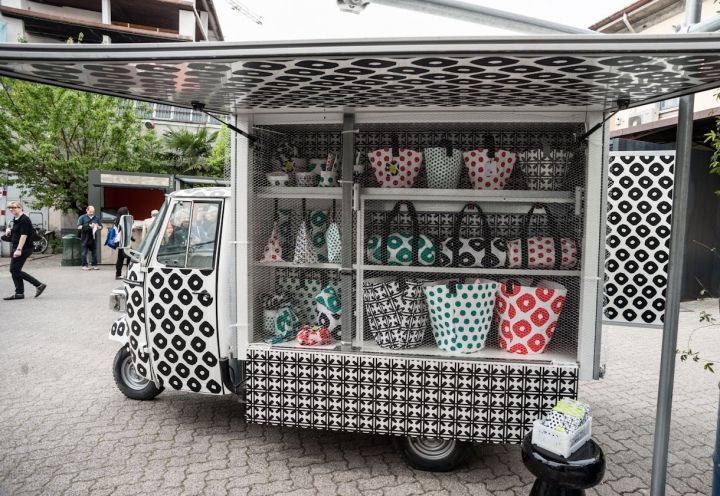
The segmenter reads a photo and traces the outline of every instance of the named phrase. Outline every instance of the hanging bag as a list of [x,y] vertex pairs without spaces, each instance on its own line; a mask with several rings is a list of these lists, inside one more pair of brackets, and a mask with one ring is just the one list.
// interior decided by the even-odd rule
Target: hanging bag
[[327,262],[327,257],[326,233],[328,226],[328,212],[325,210],[311,210],[309,217],[309,224],[311,240],[314,247],[318,262]]
[[467,168],[470,180],[474,189],[503,190],[511,174],[517,160],[516,154],[506,150],[495,148],[494,139],[491,135],[485,135],[485,146],[463,153],[464,162]]
[[457,189],[463,168],[463,154],[461,150],[453,149],[451,143],[447,140],[442,140],[439,147],[433,147],[424,149],[423,154],[425,162],[428,188],[447,189]]
[[478,351],[484,348],[493,317],[493,313],[498,287],[498,282],[483,279],[476,279],[466,283],[450,280],[425,283],[423,289],[427,303],[434,337],[439,348],[449,352],[470,353]]
[[370,331],[376,343],[382,348],[395,349],[405,349],[417,347],[422,344],[428,323],[428,316],[427,307],[422,290],[422,281],[407,280],[403,289],[398,281],[390,278],[370,278],[363,282],[363,307]]
[[[496,268],[505,266],[507,245],[506,240],[502,238],[493,237],[487,219],[480,206],[476,203],[467,203],[454,220],[452,236],[442,243],[439,255],[439,262],[441,266],[464,267],[473,267]],[[479,216],[481,229],[481,237],[460,237],[461,227],[468,208],[474,208]]]
[[302,207],[302,213],[303,219],[299,228],[296,238],[293,263],[298,264],[317,264],[318,260],[314,245],[313,244],[310,232],[310,228],[308,227],[309,221],[306,214],[305,201],[303,198]]
[[[557,235],[557,225],[554,217],[548,208],[543,204],[538,203],[533,205],[523,221],[521,228],[521,237],[507,242],[508,268],[524,268],[571,269],[577,266],[578,260],[578,251],[576,242],[569,238],[563,238]],[[532,216],[537,208],[544,208],[547,221],[547,231],[555,236],[528,236]]]
[[[435,264],[436,256],[436,248],[432,239],[425,235],[419,233],[419,222],[413,203],[408,201],[398,201],[389,214],[387,220],[383,225],[384,234],[371,236],[368,240],[366,249],[369,262],[375,264],[408,266],[413,265],[431,266]],[[412,227],[411,232],[398,232],[390,233],[392,220],[400,215],[402,206],[406,206]]]
[[368,158],[378,184],[382,188],[411,188],[415,180],[419,173],[423,157],[422,153],[416,151],[403,148],[398,146],[397,141],[397,137],[393,136],[393,143],[391,147],[386,147],[368,152]]
[[108,232],[104,245],[114,250],[117,248],[118,244],[116,241],[117,235],[117,230],[115,226],[111,226]]
[[273,229],[264,249],[263,255],[259,262],[279,262],[283,261],[283,253],[280,238],[279,213],[278,210],[278,201],[275,199],[274,218],[274,222]]
[[550,281],[542,280],[535,286],[530,285],[528,281],[507,280],[500,283],[500,288],[497,299],[496,310],[499,329],[498,336],[500,348],[512,353],[521,354],[539,354],[545,352],[554,332],[564,304],[566,299],[567,290],[563,285]]
[[277,344],[294,339],[297,333],[299,322],[290,302],[289,296],[285,293],[278,293],[265,296],[263,306],[263,313],[264,331],[265,337],[264,341],[270,344]]
[[336,215],[335,200],[333,200],[332,207],[332,221],[325,234],[325,237],[327,249],[327,261],[330,263],[340,264],[342,260],[342,245],[339,225],[336,221]]
[[296,339],[299,345],[304,346],[320,346],[333,344],[333,338],[330,332],[327,328],[317,325],[304,325],[299,328]]

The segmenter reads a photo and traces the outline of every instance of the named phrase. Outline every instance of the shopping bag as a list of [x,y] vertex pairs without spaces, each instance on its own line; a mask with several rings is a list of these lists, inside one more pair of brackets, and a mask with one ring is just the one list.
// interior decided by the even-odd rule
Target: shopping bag
[[310,210],[309,221],[310,235],[317,259],[318,262],[327,262],[328,259],[327,254],[326,233],[328,226],[328,212],[325,210]]
[[545,351],[553,335],[566,299],[567,289],[562,285],[552,281],[542,280],[536,285],[532,286],[526,281],[507,280],[500,283],[500,289],[497,297],[496,310],[499,329],[498,338],[500,348],[512,353],[523,354],[539,354]]
[[380,347],[392,349],[404,349],[417,347],[422,344],[428,323],[428,316],[427,307],[422,290],[422,281],[407,280],[403,289],[398,281],[388,278],[370,278],[363,282],[363,307],[370,331],[375,341]]
[[396,155],[393,155],[393,151],[391,147],[384,147],[384,148],[372,151],[368,153],[368,158],[378,184],[382,188],[411,188],[415,180],[419,173],[423,157],[423,153],[399,147]]
[[428,188],[449,189],[457,189],[463,169],[463,155],[461,150],[453,149],[449,142],[444,146],[428,148],[423,150],[427,179]]
[[340,227],[336,220],[336,215],[335,200],[333,200],[331,216],[331,222],[325,233],[325,239],[327,250],[327,261],[330,263],[341,263],[342,256],[342,247],[340,231]]
[[316,322],[315,296],[322,290],[322,285],[320,281],[316,279],[291,276],[282,276],[277,278],[276,290],[287,293],[293,309],[301,325]]
[[[436,256],[436,248],[432,239],[425,235],[419,233],[419,222],[413,203],[408,201],[399,201],[388,215],[387,222],[383,225],[384,235],[373,235],[368,240],[366,250],[368,261],[373,264],[396,265],[408,266],[413,265],[431,266],[435,264]],[[412,225],[412,232],[398,232],[390,233],[390,227],[392,220],[400,216],[401,206],[406,206]]]
[[341,301],[334,285],[327,285],[316,295],[314,300],[316,306],[317,324],[327,329],[335,339],[340,339],[341,329]]
[[302,325],[297,334],[296,341],[302,346],[315,346],[328,345],[333,343],[333,339],[327,328],[317,325]]
[[[504,267],[506,262],[507,244],[505,239],[493,236],[486,217],[479,205],[475,203],[469,203],[464,206],[454,221],[452,236],[444,241],[440,246],[439,261],[441,266],[464,267],[480,267],[491,268]],[[481,237],[461,237],[461,227],[468,208],[475,208],[480,219],[481,231]]]
[[273,229],[265,247],[262,258],[259,260],[262,262],[276,262],[283,261],[282,255],[283,257],[282,247],[280,243],[280,231],[279,224],[275,222]]
[[263,328],[265,336],[264,341],[270,344],[277,344],[294,339],[297,333],[299,322],[290,302],[289,297],[287,293],[278,293],[263,296]]
[[[537,203],[533,205],[523,221],[521,228],[520,238],[509,240],[507,246],[508,268],[538,268],[561,269],[572,269],[578,265],[578,247],[576,242],[572,239],[558,236],[558,228],[553,215],[545,205]],[[538,236],[528,236],[529,227],[532,216],[537,208],[544,208],[547,221],[546,225],[547,231],[554,235]]]
[[303,220],[297,233],[294,252],[293,263],[298,264],[317,264],[318,260],[314,245],[313,245],[309,230],[307,221]]
[[449,352],[472,353],[484,348],[493,317],[493,313],[498,287],[498,282],[482,279],[477,279],[466,282],[448,280],[425,283],[423,289],[428,306],[433,335],[439,348]]
[[463,157],[469,176],[472,185],[474,189],[503,190],[511,174],[517,159],[515,154],[509,151],[501,149],[495,149],[493,157],[491,158],[489,149],[480,147],[480,148],[463,153]]

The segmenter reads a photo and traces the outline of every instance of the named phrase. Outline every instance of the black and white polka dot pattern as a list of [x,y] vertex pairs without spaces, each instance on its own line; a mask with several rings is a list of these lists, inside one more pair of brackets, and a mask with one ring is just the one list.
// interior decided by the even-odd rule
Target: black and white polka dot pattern
[[562,398],[575,398],[579,381],[577,365],[546,366],[535,364],[513,364],[475,361],[471,362],[339,354],[304,351],[262,349],[251,346],[249,350],[247,408],[246,413],[248,421],[264,424],[382,434],[423,436],[479,442],[518,443],[532,427],[532,422],[549,410]]
[[[203,101],[209,109],[229,112],[257,109],[419,108],[431,106],[445,108],[521,107],[526,106],[561,107],[581,107],[585,109],[613,109],[619,97],[635,102],[673,93],[714,87],[720,74],[720,58],[718,44],[689,55],[695,41],[678,35],[661,50],[649,43],[633,47],[625,40],[608,40],[599,48],[587,47],[586,41],[531,40],[498,52],[491,40],[467,42],[460,52],[453,42],[434,40],[432,45],[419,43],[415,47],[386,43],[385,50],[379,50],[378,44],[321,47],[286,44],[282,47],[251,47],[231,44],[205,45],[201,51],[187,50],[170,60],[163,52],[178,49],[171,46],[154,48],[153,52],[146,52],[147,61],[114,61],[81,59],[82,48],[71,52],[58,46],[54,51],[66,54],[66,60],[33,61],[4,59],[0,50],[0,75],[25,78],[141,99],[169,102],[190,107],[192,101]],[[342,55],[300,55],[321,51]]]
[[144,290],[144,275],[141,271],[139,264],[131,264],[128,269],[125,286],[127,299],[126,306],[127,342],[135,368],[139,375],[149,380],[154,380],[153,371],[150,356],[145,325],[146,320]]
[[605,305],[604,310],[606,320],[613,322],[662,325],[664,319],[665,301],[665,291],[667,284],[667,267],[669,256],[670,225],[675,157],[674,152],[663,151],[659,152],[610,152],[606,253]]
[[165,385],[177,390],[216,394],[224,394],[219,362],[219,345],[216,327],[216,300],[215,278],[212,270],[152,268],[148,269],[147,293],[148,328],[154,371]]

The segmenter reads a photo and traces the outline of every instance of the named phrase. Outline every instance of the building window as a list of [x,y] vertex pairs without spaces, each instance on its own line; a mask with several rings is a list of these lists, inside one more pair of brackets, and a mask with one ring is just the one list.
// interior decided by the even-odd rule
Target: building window
[[192,111],[192,122],[195,123],[205,123],[207,120],[207,116],[204,114],[200,112],[194,111]]
[[189,109],[176,107],[174,110],[174,120],[182,122],[190,122],[191,116],[191,110]]
[[676,109],[679,105],[679,99],[678,97],[666,100],[660,102],[660,107],[659,109],[661,112]]

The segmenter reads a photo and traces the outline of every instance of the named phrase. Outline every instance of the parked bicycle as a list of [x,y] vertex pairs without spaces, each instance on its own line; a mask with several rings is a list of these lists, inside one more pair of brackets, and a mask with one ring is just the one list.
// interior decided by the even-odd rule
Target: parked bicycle
[[33,253],[45,253],[48,247],[48,239],[49,235],[54,234],[52,231],[47,231],[41,226],[35,224],[34,228],[36,235],[33,241]]

